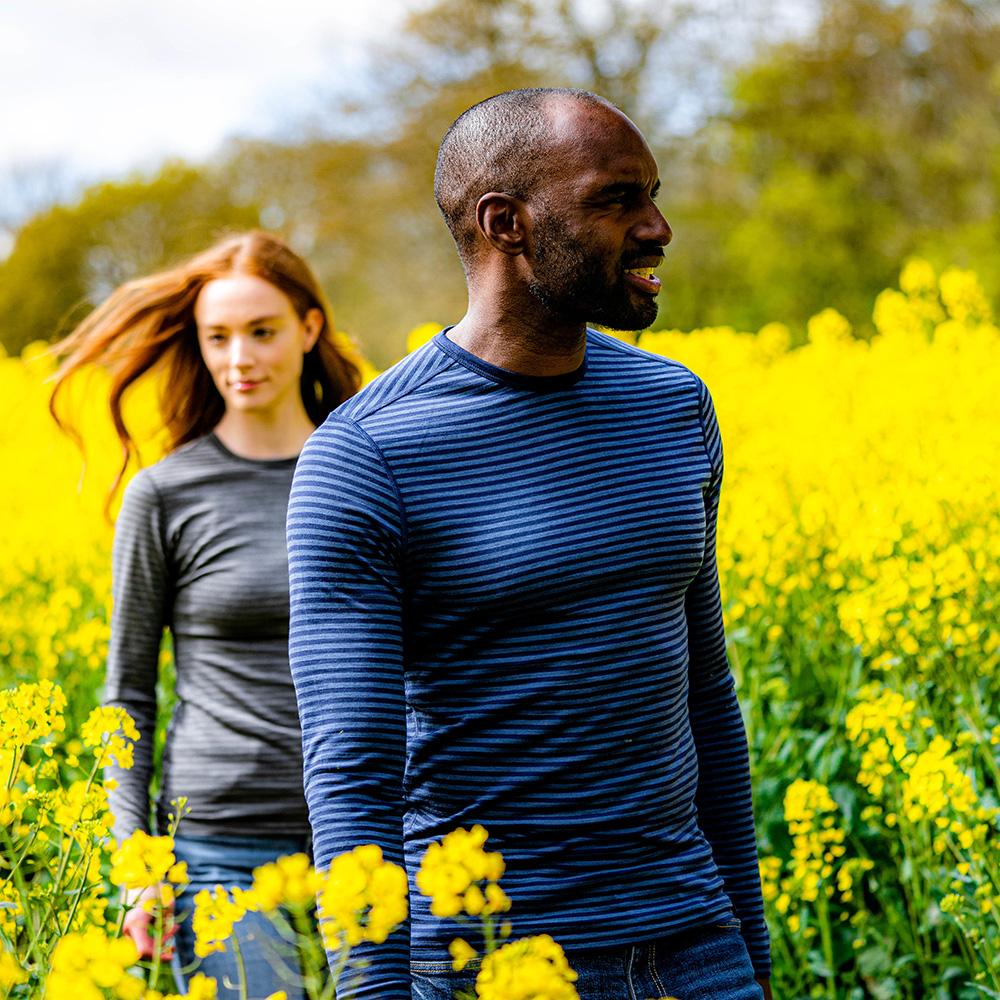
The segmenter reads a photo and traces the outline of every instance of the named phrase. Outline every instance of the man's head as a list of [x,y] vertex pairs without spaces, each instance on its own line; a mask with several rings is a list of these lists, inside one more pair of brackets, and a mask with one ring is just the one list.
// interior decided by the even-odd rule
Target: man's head
[[553,315],[575,322],[592,321],[624,329],[640,329],[654,320],[659,282],[648,273],[662,258],[662,248],[671,238],[670,228],[651,200],[659,185],[655,161],[640,133],[629,119],[603,98],[587,92],[552,88],[520,90],[499,94],[470,108],[453,123],[441,143],[435,177],[435,196],[457,246],[471,284],[498,266]]

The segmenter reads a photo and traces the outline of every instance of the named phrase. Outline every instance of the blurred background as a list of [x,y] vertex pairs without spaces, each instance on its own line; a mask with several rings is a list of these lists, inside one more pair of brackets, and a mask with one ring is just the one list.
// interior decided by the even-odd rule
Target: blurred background
[[[280,232],[317,268],[342,328],[380,369],[464,311],[463,275],[431,194],[436,145],[449,123],[472,102],[511,86],[564,83],[593,89],[616,101],[644,129],[661,166],[663,210],[673,227],[657,329],[640,335],[638,346],[687,364],[712,388],[725,441],[727,471],[720,516],[719,563],[730,657],[748,725],[764,895],[773,939],[775,995],[790,1000],[1000,1000],[1000,437],[1000,1],[970,0],[382,0],[378,5],[320,0],[30,0],[0,0],[0,616],[0,768],[14,789],[2,803],[58,803],[54,773],[72,794],[89,785],[80,728],[101,695],[110,621],[108,490],[124,457],[107,415],[108,373],[88,370],[70,383],[65,400],[85,449],[57,430],[46,408],[55,361],[46,348],[121,282],[196,252],[228,230],[259,226]],[[114,926],[113,890],[81,865],[80,906],[60,889],[67,829],[5,822],[34,867],[38,926],[55,927],[46,948],[71,926]],[[35,998],[47,962],[24,958],[39,940],[29,917],[16,915],[0,856],[0,997]],[[55,680],[68,701],[54,759],[25,774],[3,764],[4,746]],[[142,379],[126,397],[126,419],[149,463],[165,446],[156,379]],[[143,735],[161,749],[173,700],[170,644],[161,650],[158,729]],[[8,941],[36,984],[9,987]],[[94,834],[93,849],[108,873],[110,844]]]
[[436,145],[451,119],[474,101],[509,87],[541,84],[582,86],[608,96],[637,121],[657,155],[663,182],[662,207],[674,230],[657,328],[687,330],[725,323],[749,331],[780,321],[801,341],[809,315],[835,304],[862,340],[872,334],[872,303],[909,256],[974,269],[995,304],[1000,286],[1000,6],[993,0],[388,0],[375,5],[286,0],[281,5],[189,0],[139,6],[122,0],[14,2],[0,6],[0,340],[8,355],[64,333],[118,283],[198,250],[226,230],[259,226],[280,232],[314,264],[334,305],[336,320],[380,367],[404,353],[406,332],[419,322],[454,323],[466,303],[461,271],[431,194]]

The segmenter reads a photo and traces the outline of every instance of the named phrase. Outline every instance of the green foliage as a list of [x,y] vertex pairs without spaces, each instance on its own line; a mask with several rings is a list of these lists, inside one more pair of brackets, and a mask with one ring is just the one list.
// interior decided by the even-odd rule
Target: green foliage
[[862,329],[870,302],[903,258],[918,253],[940,266],[953,262],[976,269],[994,298],[1000,291],[1000,269],[994,249],[1000,232],[1000,21],[987,5],[955,0],[892,2],[888,0],[825,0],[816,30],[805,39],[773,46],[735,76],[732,109],[698,136],[681,202],[677,255],[692,262],[684,277],[694,283],[680,300],[668,296],[664,320],[680,327],[714,322],[719,314],[742,328],[756,328],[773,317],[801,326],[809,315],[833,300]]
[[[399,32],[372,49],[372,71],[359,99],[338,102],[308,135],[282,142],[233,142],[213,166],[166,165],[157,175],[93,187],[74,205],[50,208],[22,226],[10,257],[0,264],[0,342],[13,354],[30,340],[55,338],[116,283],[207,245],[222,229],[260,225],[282,233],[313,264],[335,307],[337,325],[356,336],[374,362],[383,367],[401,355],[406,331],[421,321],[455,322],[465,308],[465,291],[457,257],[431,197],[437,141],[457,113],[503,88],[543,84],[580,86],[606,94],[637,120],[657,155],[663,180],[661,205],[676,234],[664,271],[659,326],[683,329],[729,324],[748,330],[779,319],[802,335],[807,317],[836,301],[862,337],[868,335],[868,305],[908,255],[974,268],[994,301],[1000,291],[1000,18],[995,0],[818,0],[815,22],[796,19],[794,39],[775,26],[776,0],[756,0],[737,9],[722,0],[695,4],[657,0],[438,0],[410,14]],[[718,82],[729,73],[728,96]]]
[[74,206],[55,206],[30,219],[19,231],[10,256],[0,264],[0,342],[12,355],[34,340],[52,340],[64,334],[118,284],[201,249],[224,231],[258,224],[256,207],[233,204],[227,190],[211,172],[182,164],[168,163],[152,178],[138,177],[88,188]]

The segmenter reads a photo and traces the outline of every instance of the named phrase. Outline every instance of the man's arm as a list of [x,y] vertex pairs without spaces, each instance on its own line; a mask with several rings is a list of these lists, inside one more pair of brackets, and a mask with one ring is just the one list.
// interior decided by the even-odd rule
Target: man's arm
[[747,740],[726,653],[716,555],[716,527],[723,467],[721,442],[712,402],[706,387],[699,381],[699,408],[712,475],[705,494],[706,534],[703,565],[686,594],[690,663],[689,712],[699,763],[699,784],[696,799],[700,824],[713,850],[713,855],[735,909],[758,979],[766,979],[770,974],[769,937],[764,919],[752,803]]
[[[406,521],[397,488],[379,449],[353,422],[334,415],[308,440],[296,468],[288,511],[288,547],[291,597],[290,662],[302,729],[305,791],[314,838],[315,864],[325,870],[335,856],[362,844],[379,844],[386,860],[403,865],[403,774],[405,758],[405,705],[403,671],[403,594],[401,564]],[[381,946],[360,945],[351,956],[369,962],[353,997],[410,1000],[408,924]],[[354,976],[348,971],[338,992],[341,996]]]

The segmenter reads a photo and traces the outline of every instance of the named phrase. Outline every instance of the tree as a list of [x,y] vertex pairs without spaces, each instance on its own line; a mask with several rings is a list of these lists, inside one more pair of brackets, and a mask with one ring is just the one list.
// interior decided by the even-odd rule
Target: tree
[[135,177],[126,181],[100,184],[87,189],[73,206],[56,205],[31,218],[17,232],[11,253],[0,265],[0,341],[9,353],[16,353],[33,340],[53,340],[70,331],[71,327],[121,282],[161,267],[201,249],[229,229],[239,229],[258,224],[257,206],[233,203],[226,188],[211,174],[182,163],[167,164],[154,178]]
[[910,254],[922,254],[942,265],[956,263],[974,266],[995,295],[1000,289],[1000,271],[995,250],[1000,231],[1000,23],[995,6],[960,0],[893,2],[889,0],[825,0],[817,30],[806,38],[773,47],[735,77],[732,110],[707,126],[701,136],[703,174],[694,173],[684,209],[703,243],[699,269],[690,275],[703,304],[685,303],[688,313],[671,317],[683,325],[726,319],[752,329],[773,318],[799,324],[824,305],[835,304],[858,325],[868,321],[875,293],[892,282],[901,262]]

